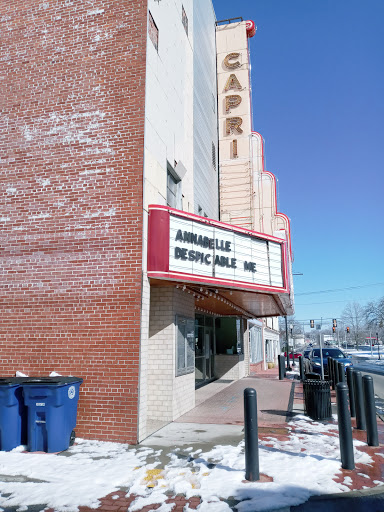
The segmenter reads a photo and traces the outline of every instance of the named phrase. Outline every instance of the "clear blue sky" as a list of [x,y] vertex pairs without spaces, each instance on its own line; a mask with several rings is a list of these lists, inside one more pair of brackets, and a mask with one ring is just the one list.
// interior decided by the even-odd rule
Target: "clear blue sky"
[[[274,173],[278,179],[279,209],[291,218],[294,257],[293,271],[305,274],[294,278],[296,309],[295,317],[299,320],[327,318],[339,318],[345,305],[356,300],[363,305],[384,295],[384,6],[384,0],[212,0],[218,20],[239,16],[255,21],[257,32],[250,42],[252,71],[253,115],[254,129],[265,138],[266,169]],[[343,288],[340,292],[312,293]]]

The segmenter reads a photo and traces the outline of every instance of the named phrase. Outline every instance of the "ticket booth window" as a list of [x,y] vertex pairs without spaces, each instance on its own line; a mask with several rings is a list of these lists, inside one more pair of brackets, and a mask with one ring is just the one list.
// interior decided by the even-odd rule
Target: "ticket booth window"
[[176,376],[184,375],[195,371],[195,355],[194,351],[195,341],[195,330],[194,319],[177,315],[175,320],[176,326]]

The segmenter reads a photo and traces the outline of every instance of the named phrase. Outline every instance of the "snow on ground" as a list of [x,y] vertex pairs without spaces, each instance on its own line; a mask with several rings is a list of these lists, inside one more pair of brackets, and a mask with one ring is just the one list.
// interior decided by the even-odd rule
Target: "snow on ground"
[[[273,477],[273,482],[245,482],[244,441],[235,447],[227,445],[217,446],[208,452],[194,451],[192,447],[182,452],[177,449],[168,455],[169,461],[164,468],[157,459],[161,452],[145,447],[136,448],[121,444],[77,439],[77,444],[61,455],[22,452],[20,447],[10,452],[0,452],[0,507],[39,505],[50,507],[59,512],[76,512],[81,505],[96,508],[100,505],[98,499],[124,488],[128,494],[135,494],[139,497],[131,505],[127,512],[134,512],[149,504],[161,503],[160,512],[168,512],[172,507],[164,502],[171,494],[184,493],[187,498],[198,495],[202,500],[201,510],[205,512],[230,512],[230,507],[219,499],[232,497],[241,502],[237,506],[239,512],[259,512],[303,503],[312,495],[346,491],[351,490],[351,483],[346,477],[341,484],[332,480],[341,470],[337,425],[314,422],[305,416],[298,416],[290,424],[289,435],[281,439],[272,436],[259,442],[260,472]],[[373,461],[367,454],[359,450],[360,442],[354,441],[356,463],[369,464]]]
[[368,346],[363,349],[358,350],[354,349],[348,349],[347,353],[354,358],[359,360],[359,367],[363,366],[364,364],[368,365],[372,367],[372,365],[379,367],[384,365],[384,354],[382,351],[382,347],[380,347],[380,359],[378,359],[378,354],[377,347],[372,347],[372,352],[369,346]]

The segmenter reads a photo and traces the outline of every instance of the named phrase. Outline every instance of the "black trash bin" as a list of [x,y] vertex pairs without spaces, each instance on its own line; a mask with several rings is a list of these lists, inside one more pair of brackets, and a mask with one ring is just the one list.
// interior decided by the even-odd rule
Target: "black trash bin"
[[313,372],[307,372],[305,375],[306,379],[315,380],[321,380],[321,375]]
[[324,420],[332,417],[331,402],[330,382],[323,380],[314,380],[308,379],[303,382],[304,396],[305,412],[312,420]]

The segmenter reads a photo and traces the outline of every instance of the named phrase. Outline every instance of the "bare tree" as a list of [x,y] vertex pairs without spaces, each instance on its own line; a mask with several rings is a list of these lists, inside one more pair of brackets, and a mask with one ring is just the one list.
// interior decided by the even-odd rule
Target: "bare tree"
[[[294,315],[290,316],[287,316],[288,334],[288,340],[293,339],[295,340],[303,337],[303,333],[302,324],[298,321],[296,321]],[[279,317],[279,327],[281,344],[283,349],[286,350],[287,345],[285,317]],[[292,330],[290,329],[292,325]]]
[[342,313],[342,319],[345,323],[350,329],[350,335],[356,346],[358,349],[359,341],[363,339],[365,335],[365,321],[366,317],[364,308],[357,302],[352,302],[347,304]]
[[367,324],[370,328],[380,327],[384,327],[384,296],[382,298],[376,301],[372,301],[368,303],[364,309],[365,316]]

